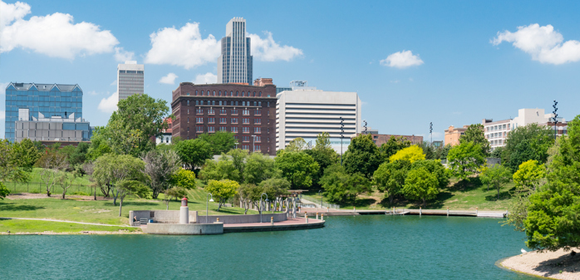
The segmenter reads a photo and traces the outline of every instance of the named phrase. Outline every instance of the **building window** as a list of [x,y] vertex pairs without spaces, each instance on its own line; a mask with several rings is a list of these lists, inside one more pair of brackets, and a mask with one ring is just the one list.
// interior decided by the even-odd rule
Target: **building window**
[[243,142],[249,142],[249,136],[242,136]]
[[249,133],[250,131],[249,127],[243,127],[242,129],[242,133]]
[[186,95],[189,96],[190,94],[188,91]]
[[245,96],[245,92],[243,90],[241,96],[244,97]]
[[242,149],[245,150],[249,150],[249,145],[241,145]]
[[249,110],[243,110],[243,115],[250,115]]
[[218,91],[218,96],[221,96],[221,91]]
[[215,127],[211,126],[208,127],[208,132],[212,133],[215,132]]
[[231,118],[231,123],[234,124],[238,124],[238,118]]
[[199,100],[196,100],[195,105],[199,105]]
[[196,132],[199,133],[203,133],[203,126],[196,126]]
[[190,104],[190,101],[188,99],[187,101],[187,106],[191,105]]
[[260,145],[254,145],[255,151],[261,151],[261,149]]
[[236,109],[232,109],[231,112],[232,115],[238,115],[238,110]]
[[219,118],[220,122],[220,124],[224,124],[227,123],[227,118]]
[[196,110],[196,114],[199,114],[197,115],[202,114],[204,113],[204,112],[202,108],[197,108]]
[[208,123],[210,124],[214,124],[215,122],[215,118],[208,118]]
[[260,98],[262,95],[262,93],[260,91],[258,95]]
[[257,136],[254,138],[256,143],[260,143],[261,141],[261,136]]
[[231,127],[231,132],[234,133],[238,133],[238,127]]
[[254,133],[261,133],[261,127],[254,127]]
[[261,101],[259,101],[258,104],[259,107],[261,107]]
[[249,118],[242,118],[242,123],[245,124],[249,124],[250,123]]
[[235,96],[237,97],[239,93],[240,92],[236,91]]
[[208,114],[211,115],[215,115],[215,110],[210,108],[209,110],[208,108]]
[[258,108],[255,112],[255,116],[260,116],[261,114],[261,110],[259,109]]
[[187,123],[189,123],[189,116],[187,119]]
[[196,89],[195,94],[196,97],[198,95],[198,91]]
[[189,109],[187,109],[187,114],[190,114]]
[[259,118],[255,118],[254,124],[261,124],[261,119]]
[[202,124],[204,119],[202,118],[196,118],[196,123],[201,124]]
[[215,96],[215,89],[212,93],[212,96]]
[[233,91],[230,91],[230,96],[233,96]]
[[227,110],[225,109],[220,109],[220,115],[227,115]]
[[225,126],[221,126],[219,130],[222,131],[227,131],[227,128]]
[[204,91],[202,89],[201,94],[202,97],[204,95]]
[[252,97],[255,97],[256,96],[256,92],[253,92]]

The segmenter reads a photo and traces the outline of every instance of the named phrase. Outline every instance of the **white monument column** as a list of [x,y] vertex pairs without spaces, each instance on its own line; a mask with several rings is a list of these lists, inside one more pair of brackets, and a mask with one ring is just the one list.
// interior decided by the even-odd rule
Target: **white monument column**
[[188,224],[189,222],[189,214],[188,201],[186,197],[184,197],[181,201],[180,213],[179,222],[181,224]]

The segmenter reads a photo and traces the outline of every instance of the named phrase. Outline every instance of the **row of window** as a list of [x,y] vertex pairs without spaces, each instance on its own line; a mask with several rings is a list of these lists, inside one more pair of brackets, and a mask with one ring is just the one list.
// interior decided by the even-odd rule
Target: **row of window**
[[[243,91],[242,90],[241,95],[239,91],[228,91],[223,91],[223,95],[221,90],[215,91],[214,89],[213,91],[207,90],[206,91],[202,90],[201,91],[195,90],[194,96],[232,96],[239,97],[237,96],[246,97],[262,97],[262,92],[252,92],[248,91],[248,92]],[[186,95],[189,96],[191,95],[190,92],[187,92]],[[268,94],[267,97],[270,97],[270,94]]]
[[[213,132],[217,131],[216,130],[216,127],[212,126],[207,126],[207,131],[205,131],[204,126],[196,126],[196,133]],[[250,127],[245,126],[241,128],[241,132],[244,133],[250,133]],[[239,128],[237,127],[230,127],[230,132],[235,133],[239,133]],[[253,133],[260,134],[261,132],[261,127],[254,127],[253,132]],[[226,126],[221,126],[217,128],[220,131],[228,131]],[[190,129],[191,128],[187,127],[187,131],[189,134]],[[269,134],[269,128],[267,131],[268,131]]]
[[505,141],[501,139],[499,140],[491,140],[490,143],[492,146],[497,145],[502,145],[504,142]]
[[[253,101],[253,103],[250,101],[227,101],[217,100],[219,101],[213,100],[196,100],[194,105],[198,105],[229,106],[244,106],[242,107],[249,106],[256,106],[260,107],[262,106],[261,101]],[[190,100],[186,101],[187,106],[190,106]],[[267,102],[267,107],[269,107],[271,102]]]
[[6,105],[12,105],[30,108],[31,107],[51,107],[72,108],[80,108],[82,107],[82,103],[78,102],[46,102],[26,101],[6,101]]
[[[208,115],[214,115],[216,114],[216,110],[212,108],[208,109],[207,108]],[[196,114],[199,115],[203,115],[204,113],[204,109],[202,108],[197,108],[196,110]],[[241,110],[242,115],[249,116],[250,114],[250,110],[243,109],[245,110]],[[220,109],[218,110],[220,115],[227,115],[227,109]],[[240,110],[236,109],[231,109],[231,115],[238,115],[238,114]],[[254,116],[261,116],[261,109],[260,111],[259,109],[254,111]],[[190,112],[189,109],[186,110],[187,114],[191,113]]]
[[493,133],[487,134],[484,136],[488,139],[497,138],[505,138],[507,136],[507,132],[497,132],[499,133]]
[[506,130],[506,129],[509,130],[510,128],[510,124],[503,124],[491,126],[486,127],[486,131],[489,132],[489,131]]
[[66,92],[62,92],[57,90],[49,91],[38,91],[34,90],[24,91],[11,90],[7,90],[6,93],[7,96],[26,96],[30,97],[45,96],[57,97],[58,96],[81,96],[84,94],[80,91]]
[[[217,118],[220,124],[227,124],[227,118]],[[197,124],[203,124],[204,122],[204,118],[197,117],[199,118],[195,118]],[[250,124],[250,118],[241,118],[242,120],[242,124]],[[240,119],[236,118],[231,118],[231,121],[230,119],[231,124],[238,124]],[[216,122],[216,118],[207,118],[207,123],[211,124]],[[261,124],[261,119],[257,118],[254,119],[254,124],[259,125]],[[191,122],[190,121],[189,116],[187,119],[187,123]]]

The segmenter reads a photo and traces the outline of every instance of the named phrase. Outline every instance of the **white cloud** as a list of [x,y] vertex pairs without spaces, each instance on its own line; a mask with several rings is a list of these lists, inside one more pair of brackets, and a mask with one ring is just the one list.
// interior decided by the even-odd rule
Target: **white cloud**
[[8,52],[16,48],[29,49],[39,53],[54,57],[73,59],[78,55],[88,55],[113,52],[113,47],[119,43],[109,30],[100,30],[99,26],[92,23],[84,22],[74,24],[73,16],[69,14],[56,13],[44,16],[33,16],[28,20],[24,20],[24,16],[30,13],[30,6],[24,3],[18,2],[14,4],[7,4],[0,1],[0,53],[4,52]]
[[113,86],[117,85],[117,80],[115,80],[109,85]]
[[178,30],[174,27],[164,28],[154,33],[150,34],[150,38],[152,47],[145,56],[145,63],[156,64],[168,64],[177,66],[181,66],[187,69],[205,64],[209,62],[216,63],[217,59],[220,54],[220,44],[211,33],[206,39],[203,39],[199,30],[199,23],[188,23]]
[[193,83],[196,84],[209,84],[216,83],[217,81],[217,75],[214,74],[210,72],[209,72],[205,74],[201,74],[197,75]]
[[110,96],[101,100],[98,106],[98,109],[103,112],[107,113],[111,113],[117,110],[117,105],[119,97],[118,96],[118,92],[115,92]]
[[580,42],[575,40],[564,41],[563,35],[554,29],[552,25],[540,26],[538,23],[527,26],[519,26],[518,31],[514,32],[506,31],[497,33],[497,37],[490,42],[494,45],[498,45],[504,41],[512,43],[514,47],[518,48],[531,55],[533,60],[539,61],[542,63],[548,63],[558,65],[563,63],[580,61]]
[[407,67],[420,65],[424,63],[419,57],[419,55],[413,55],[411,50],[404,51],[394,53],[390,55],[385,59],[380,61],[381,65],[386,66],[400,68],[407,68]]
[[294,47],[285,45],[281,46],[277,43],[274,40],[271,32],[264,31],[266,37],[264,40],[255,34],[247,34],[251,39],[251,51],[253,56],[257,59],[261,61],[268,61],[270,62],[280,60],[289,61],[295,57],[303,55],[303,51]]
[[115,57],[116,61],[121,62],[129,61],[133,60],[134,54],[134,52],[125,51],[122,47],[115,47]]
[[175,82],[175,80],[178,76],[176,74],[172,73],[168,73],[166,76],[162,77],[159,81],[159,83],[168,84],[169,84],[173,85]]

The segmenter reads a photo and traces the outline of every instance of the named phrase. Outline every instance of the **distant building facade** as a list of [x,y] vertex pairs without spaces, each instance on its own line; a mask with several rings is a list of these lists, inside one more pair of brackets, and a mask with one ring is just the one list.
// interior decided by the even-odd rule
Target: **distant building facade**
[[184,140],[194,139],[199,135],[205,133],[214,133],[218,131],[225,131],[234,133],[238,143],[238,148],[246,150],[260,152],[271,155],[275,155],[276,149],[275,143],[276,101],[276,86],[266,80],[255,82],[263,86],[255,86],[236,84],[209,84],[197,85],[187,82],[181,83],[172,95],[172,112],[175,117],[172,127],[172,137],[179,136]]
[[221,54],[218,58],[217,69],[218,74],[217,81],[218,84],[236,83],[252,85],[252,80],[253,58],[251,54],[251,39],[246,36],[246,19],[235,17],[228,22],[226,26],[226,36],[221,39]]
[[168,128],[163,130],[161,135],[156,138],[156,143],[157,145],[162,144],[172,144],[172,119],[170,118],[166,118],[165,120],[168,124]]
[[19,120],[15,122],[15,141],[19,142],[27,138],[33,141],[40,141],[44,143],[70,143],[89,142],[92,134],[90,123],[81,118],[76,118],[74,113],[69,114],[67,118],[63,118],[59,116],[45,117],[42,113],[38,113],[38,117],[31,116],[29,109],[19,109]]
[[289,91],[284,91],[277,94],[276,117],[276,150],[284,149],[292,140],[300,137],[314,145],[317,135],[323,132],[329,133],[332,147],[338,152],[341,153],[341,123],[340,118],[344,118],[344,129],[342,141],[342,152],[345,152],[349,144],[351,138],[361,132],[360,124],[362,120],[361,117],[361,100],[356,92],[334,92],[318,90],[315,88],[299,85],[307,85],[301,81],[294,81],[295,86]]
[[449,145],[453,146],[458,145],[460,144],[459,140],[461,136],[465,134],[465,132],[469,126],[465,125],[461,128],[455,128],[454,126],[450,126],[449,128],[445,130],[444,143],[444,145]]
[[144,94],[144,64],[139,64],[135,61],[126,61],[125,64],[118,64],[117,73],[117,92],[120,100],[126,99],[130,96],[134,94]]
[[373,142],[379,147],[383,144],[388,142],[391,138],[404,138],[409,141],[410,141],[412,145],[417,145],[422,143],[423,141],[423,136],[407,135],[398,135],[382,134],[378,134],[378,130],[377,133],[366,133],[371,135]]
[[[16,137],[16,121],[31,121],[32,117],[37,118],[47,118],[58,117],[66,119],[72,114],[76,118],[82,118],[82,103],[83,91],[78,85],[64,84],[47,84],[25,83],[11,83],[6,87],[5,134],[5,138],[11,141],[15,141]],[[28,109],[31,114],[19,116],[19,109]]]
[[[489,142],[492,149],[505,146],[507,138],[510,132],[519,127],[523,127],[530,124],[535,123],[541,126],[554,126],[553,119],[553,114],[545,114],[545,109],[529,109],[526,108],[518,110],[518,116],[512,119],[508,119],[496,121],[492,119],[483,119],[482,124],[484,127],[484,135]],[[557,135],[567,135],[567,124],[564,118],[558,118]]]

